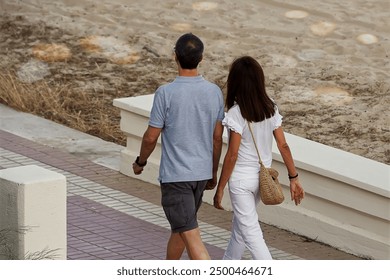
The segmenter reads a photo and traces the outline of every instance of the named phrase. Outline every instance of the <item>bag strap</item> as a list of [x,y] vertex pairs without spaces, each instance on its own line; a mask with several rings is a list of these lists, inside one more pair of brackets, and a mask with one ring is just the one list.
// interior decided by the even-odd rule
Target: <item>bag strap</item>
[[256,150],[259,160],[259,165],[260,163],[261,167],[265,167],[264,166],[261,159],[259,151],[257,147],[257,145],[255,139],[250,123],[247,121],[248,126],[253,140]]

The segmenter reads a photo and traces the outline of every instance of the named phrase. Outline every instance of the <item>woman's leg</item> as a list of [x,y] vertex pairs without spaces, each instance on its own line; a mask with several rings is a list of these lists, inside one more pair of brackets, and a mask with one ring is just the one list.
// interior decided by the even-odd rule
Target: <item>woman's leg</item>
[[234,214],[232,236],[227,250],[225,255],[234,259],[242,258],[241,257],[244,251],[242,249],[244,243],[251,253],[253,259],[273,259],[264,240],[262,231],[259,224],[256,206],[258,203],[258,179],[249,179],[235,182],[229,186],[230,195]]
[[245,250],[245,244],[238,227],[237,226],[237,219],[234,215],[234,213],[233,212],[233,217],[231,238],[230,239],[226,250],[223,257],[223,260],[240,260]]

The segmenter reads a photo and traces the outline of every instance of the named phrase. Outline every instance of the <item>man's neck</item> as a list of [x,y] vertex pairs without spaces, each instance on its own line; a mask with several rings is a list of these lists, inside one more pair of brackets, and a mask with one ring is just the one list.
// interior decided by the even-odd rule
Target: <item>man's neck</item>
[[198,76],[199,74],[198,75],[198,70],[196,69],[180,69],[179,67],[179,76],[183,76],[188,77]]

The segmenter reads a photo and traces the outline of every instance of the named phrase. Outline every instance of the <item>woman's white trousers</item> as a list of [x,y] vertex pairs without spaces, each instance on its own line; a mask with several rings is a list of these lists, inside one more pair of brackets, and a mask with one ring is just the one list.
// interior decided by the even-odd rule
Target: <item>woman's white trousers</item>
[[272,257],[266,244],[263,235],[259,222],[256,207],[260,201],[259,196],[258,183],[258,179],[244,179],[246,180],[229,181],[229,190],[233,211],[233,224],[231,237],[223,258],[227,260],[240,260],[242,257],[246,247],[250,252],[254,260],[271,260]]

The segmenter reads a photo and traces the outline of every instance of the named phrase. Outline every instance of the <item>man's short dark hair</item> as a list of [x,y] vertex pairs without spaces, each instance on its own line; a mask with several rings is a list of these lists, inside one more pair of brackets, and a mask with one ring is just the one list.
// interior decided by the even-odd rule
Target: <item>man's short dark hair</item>
[[175,48],[176,57],[180,64],[181,68],[186,69],[193,69],[197,68],[198,64],[202,60],[203,54],[204,46],[201,40],[196,36],[191,33],[186,33],[179,38],[176,43]]

